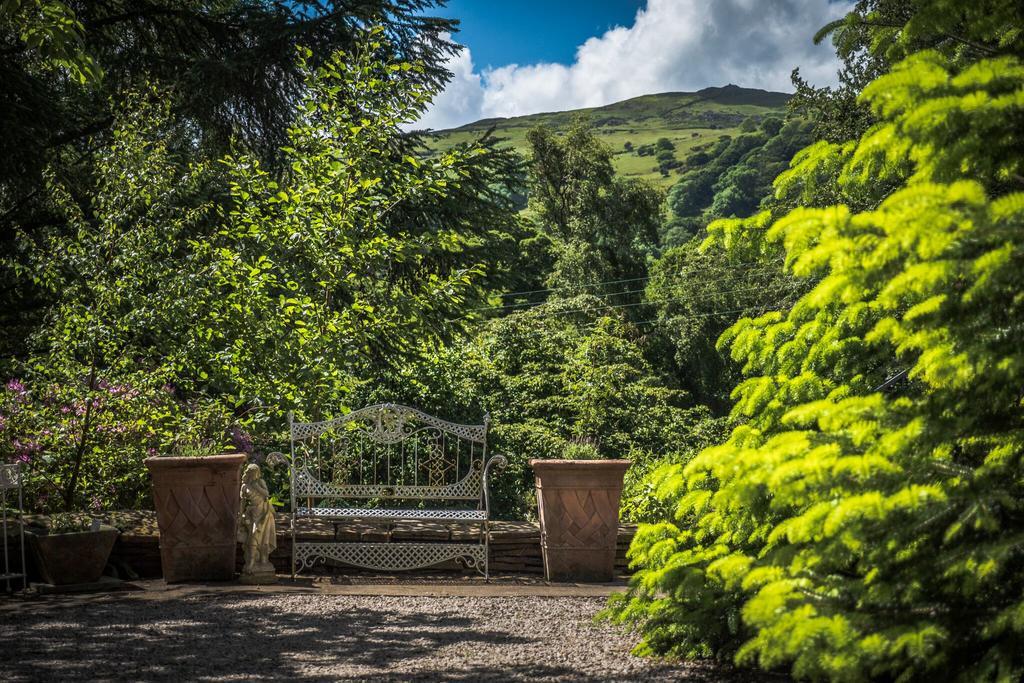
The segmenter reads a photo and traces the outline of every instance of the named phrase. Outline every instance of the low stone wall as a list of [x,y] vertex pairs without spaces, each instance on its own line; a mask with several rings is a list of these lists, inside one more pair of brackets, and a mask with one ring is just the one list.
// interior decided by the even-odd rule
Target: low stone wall
[[[135,574],[142,578],[161,577],[158,530],[155,513],[151,511],[112,512],[103,516],[104,521],[122,530],[111,556],[111,564],[123,575]],[[491,572],[499,574],[543,575],[539,525],[530,522],[492,521],[489,560]],[[378,526],[354,523],[334,524],[322,521],[301,519],[295,535],[302,540],[383,541],[388,539],[388,532]],[[435,523],[408,523],[396,525],[390,532],[391,541],[433,542],[451,540],[475,540],[479,533],[471,528],[449,527]],[[290,571],[291,539],[288,514],[277,513],[278,546],[271,558],[278,571],[284,573]],[[625,553],[635,532],[635,526],[622,525],[619,529],[616,567],[617,573],[628,573]],[[343,565],[325,567],[322,571],[342,573],[359,573],[358,569]],[[461,567],[454,561],[448,565],[439,565],[424,571],[457,570]],[[41,523],[46,520],[38,517],[28,517],[28,523]],[[241,569],[241,550],[239,546],[238,565]]]

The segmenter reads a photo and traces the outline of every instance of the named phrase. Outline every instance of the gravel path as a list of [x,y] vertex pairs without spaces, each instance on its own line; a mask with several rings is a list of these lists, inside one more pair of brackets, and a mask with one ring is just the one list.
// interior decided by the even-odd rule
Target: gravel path
[[694,681],[753,680],[748,676],[704,663],[666,663],[637,658],[628,654],[636,639],[613,626],[593,623],[591,617],[605,605],[604,599],[541,597],[414,597],[287,594],[209,593],[164,600],[113,598],[90,602],[39,601],[0,611],[0,681],[55,680],[343,680],[350,679],[475,681],[479,680],[642,681],[690,680]]

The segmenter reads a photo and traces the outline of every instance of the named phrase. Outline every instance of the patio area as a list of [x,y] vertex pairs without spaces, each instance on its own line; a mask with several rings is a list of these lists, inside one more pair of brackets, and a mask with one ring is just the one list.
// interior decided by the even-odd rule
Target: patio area
[[386,576],[374,580],[325,577],[285,580],[275,586],[251,587],[228,584],[169,585],[160,580],[133,582],[117,593],[0,599],[0,679],[7,681],[62,680],[387,680],[734,681],[765,680],[762,676],[708,663],[655,661],[629,655],[636,638],[611,625],[592,621],[617,585],[546,584],[536,579],[501,578],[489,584],[438,575],[400,582]]

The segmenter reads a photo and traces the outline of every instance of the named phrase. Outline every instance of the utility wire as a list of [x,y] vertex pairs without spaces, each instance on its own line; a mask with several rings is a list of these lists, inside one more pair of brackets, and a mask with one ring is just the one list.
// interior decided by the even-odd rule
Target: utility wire
[[909,373],[909,368],[905,368],[893,376],[887,379],[881,384],[873,389],[872,394],[883,390],[905,377]]
[[[525,302],[513,304],[506,304],[480,307],[471,309],[466,312],[472,312],[490,310],[499,310],[512,309],[526,307],[539,307],[551,301],[540,301],[538,302]],[[613,292],[602,294],[593,294],[593,296],[600,298],[625,295],[645,292],[647,288],[641,288],[617,292]]]
[[[551,303],[550,301],[541,301],[537,302],[526,302],[479,307],[468,309],[467,313],[492,310],[501,310],[536,307]],[[602,298],[620,296],[645,292],[647,288],[640,288],[616,292],[609,292],[601,294],[590,294],[595,297]],[[735,282],[741,280],[743,276],[739,274],[731,274],[715,278],[704,280],[704,283],[710,283],[730,281]],[[744,274],[762,272],[774,268],[766,265],[762,267],[748,270]],[[683,271],[676,274],[679,276],[688,275],[698,272],[696,269],[691,271]],[[535,290],[539,291],[556,291],[554,290]],[[648,277],[639,279],[651,279]]]
[[612,284],[617,284],[641,281],[650,279],[651,276],[600,282],[583,285],[564,286],[560,287],[521,291],[501,294],[504,297],[509,297],[548,292],[568,290],[582,289]]
[[[694,298],[688,295],[676,296],[652,300],[622,304],[607,304],[548,312],[534,315],[535,318],[544,318],[593,311],[600,311],[646,305],[652,305],[684,300],[699,304],[711,302],[711,298],[700,297]],[[740,292],[765,289],[758,285],[724,290],[718,290],[717,295],[728,295]],[[779,294],[795,291],[798,287],[792,286],[788,287],[784,285],[775,291]],[[462,319],[468,316],[463,317],[450,319],[446,322],[452,322]],[[543,304],[538,304],[532,308],[538,307]],[[700,317],[699,315],[685,317]]]
[[[724,316],[742,312],[748,310],[745,308],[736,308],[738,309],[733,309],[702,314],[696,314],[691,316],[687,316],[687,318],[707,318]],[[627,321],[628,324],[635,325],[654,324],[662,322],[660,319],[648,319],[650,320],[636,321]]]
[[[628,303],[626,304],[609,304],[605,305],[558,311],[554,311],[535,315],[536,318],[543,318],[583,312],[596,311],[611,309],[616,309],[644,305],[652,305],[656,304],[682,300],[689,300],[695,303],[704,303],[710,301],[709,299],[695,299],[685,296],[671,297],[648,301]],[[760,290],[764,288],[756,285],[748,287],[721,291],[720,294],[731,294],[743,291]],[[697,317],[704,314],[699,314],[686,317]],[[788,288],[792,291],[796,288]],[[782,291],[786,291],[784,287]]]
[[[612,284],[617,284],[641,281],[651,279],[652,275],[643,277],[606,281],[581,285],[575,285],[514,292],[500,294],[504,297],[509,297],[548,292],[570,290],[576,290]],[[748,261],[727,264],[731,266],[762,265],[766,267],[770,265],[760,261]],[[689,271],[683,271],[679,274],[686,274],[698,271],[696,269]]]

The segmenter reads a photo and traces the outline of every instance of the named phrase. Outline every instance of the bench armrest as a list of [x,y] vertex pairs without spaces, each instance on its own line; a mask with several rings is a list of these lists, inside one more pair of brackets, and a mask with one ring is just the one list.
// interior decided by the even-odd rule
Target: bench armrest
[[490,509],[489,488],[491,472],[491,468],[493,467],[499,470],[504,469],[507,465],[507,458],[499,454],[493,454],[487,461],[484,466],[482,477],[482,484],[484,501],[484,506],[488,520],[490,517]]

